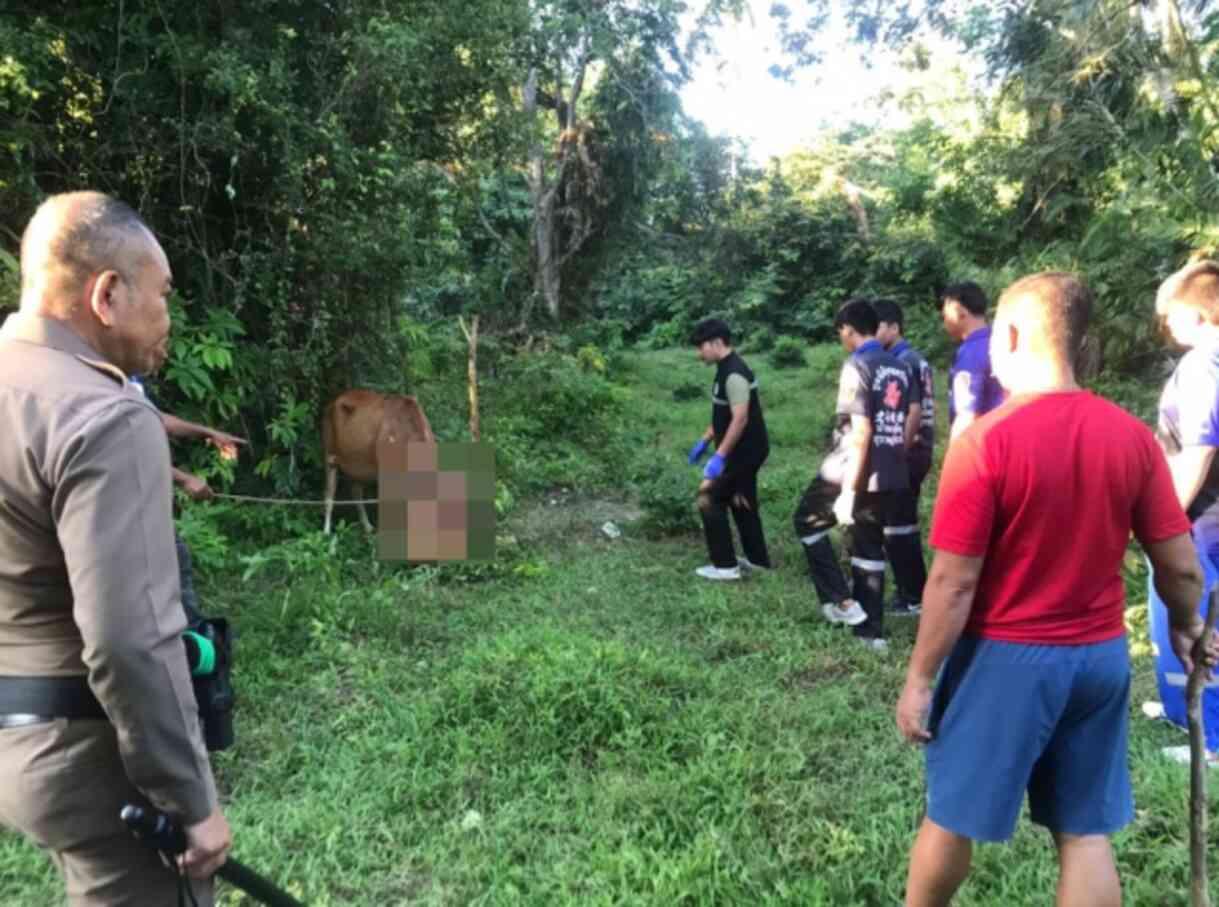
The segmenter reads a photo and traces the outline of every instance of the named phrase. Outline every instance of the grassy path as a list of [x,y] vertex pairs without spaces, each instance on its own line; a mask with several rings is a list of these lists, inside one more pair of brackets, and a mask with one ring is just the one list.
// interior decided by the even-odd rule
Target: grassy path
[[[778,570],[735,585],[698,582],[691,571],[706,559],[699,536],[651,541],[631,523],[615,542],[599,536],[596,507],[540,504],[511,523],[531,555],[520,575],[484,585],[445,584],[428,572],[371,563],[363,541],[348,531],[337,556],[242,584],[238,575],[203,579],[208,611],[231,614],[240,628],[238,746],[216,759],[239,857],[315,905],[475,904],[898,904],[922,795],[921,755],[899,741],[891,716],[915,628],[911,620],[889,621],[892,652],[879,658],[819,619],[788,517],[828,425],[837,353],[818,348],[808,370],[773,372],[756,356],[775,453],[763,473],[764,519]],[[1187,772],[1161,759],[1158,747],[1185,739],[1165,726],[1135,717],[1131,741],[1139,819],[1115,843],[1130,905],[1187,904]],[[623,472],[696,482],[683,453],[705,424],[707,402],[674,403],[671,390],[686,381],[709,384],[710,374],[683,352],[640,355],[630,362],[633,453]],[[1024,820],[1012,845],[980,847],[959,905],[1049,904],[1055,869],[1048,837]],[[57,903],[58,882],[48,862],[16,837],[0,833],[0,904],[36,907]],[[1142,655],[1132,709],[1154,693],[1150,660]],[[229,889],[221,904],[246,903]]]

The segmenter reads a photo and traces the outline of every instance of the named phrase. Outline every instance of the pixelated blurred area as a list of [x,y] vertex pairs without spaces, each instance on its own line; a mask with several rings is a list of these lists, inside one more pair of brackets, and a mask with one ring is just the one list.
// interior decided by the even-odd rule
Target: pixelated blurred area
[[380,439],[379,451],[378,555],[382,560],[420,562],[495,559],[495,451],[489,444],[464,442],[430,444],[415,442],[398,443],[393,437]]

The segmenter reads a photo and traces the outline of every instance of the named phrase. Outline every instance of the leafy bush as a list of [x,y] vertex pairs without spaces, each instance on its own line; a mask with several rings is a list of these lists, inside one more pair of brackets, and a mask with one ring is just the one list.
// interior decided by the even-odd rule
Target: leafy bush
[[6,309],[16,309],[19,303],[20,291],[20,269],[18,259],[0,247],[0,313]]
[[231,566],[232,546],[229,535],[223,530],[223,521],[217,515],[224,513],[230,513],[240,505],[221,503],[205,506],[187,503],[185,493],[179,492],[179,496],[183,503],[179,514],[175,521],[175,528],[190,550],[193,569],[199,573],[219,572]]
[[593,372],[604,375],[607,370],[607,362],[605,357],[597,347],[592,345],[586,345],[579,348],[576,355],[576,362],[584,372]]
[[798,340],[788,337],[783,337],[777,341],[770,355],[770,362],[774,368],[779,369],[802,367],[806,365],[805,352],[805,345]]
[[689,322],[684,316],[677,316],[667,320],[654,323],[641,342],[645,347],[653,349],[664,349],[685,345],[689,336]]
[[773,350],[777,340],[774,331],[768,328],[764,328],[751,333],[747,336],[745,343],[751,351],[755,351],[764,353]]
[[674,400],[680,402],[685,402],[702,398],[706,392],[704,387],[692,381],[685,381],[672,390],[672,395]]
[[691,472],[666,472],[652,479],[640,482],[640,497],[643,516],[640,522],[640,530],[649,538],[659,538],[696,533],[699,525],[695,500],[696,473]]
[[490,413],[495,421],[510,421],[520,433],[535,441],[548,442],[560,439],[578,440],[591,445],[612,433],[622,413],[621,399],[614,385],[602,374],[585,371],[574,357],[551,354],[533,354],[519,356],[507,366],[493,388],[487,388]]
[[485,387],[484,438],[496,447],[497,472],[517,493],[557,485],[599,487],[611,479],[609,463],[619,458],[626,392],[598,371],[586,371],[577,357],[552,352],[518,356],[501,364],[495,384]]

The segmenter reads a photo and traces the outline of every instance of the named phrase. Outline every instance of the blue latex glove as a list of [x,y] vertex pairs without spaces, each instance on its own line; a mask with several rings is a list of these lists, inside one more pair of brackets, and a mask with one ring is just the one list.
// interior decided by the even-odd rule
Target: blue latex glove
[[702,439],[692,447],[688,456],[688,464],[693,465],[699,461],[706,451],[710,442],[706,439]]
[[705,467],[703,475],[704,479],[713,480],[719,477],[724,471],[725,460],[719,453],[715,453]]

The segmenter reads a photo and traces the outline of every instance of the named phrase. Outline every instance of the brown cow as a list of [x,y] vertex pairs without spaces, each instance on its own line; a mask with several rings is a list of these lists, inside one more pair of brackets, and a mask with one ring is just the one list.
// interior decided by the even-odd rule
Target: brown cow
[[[351,479],[354,498],[358,501],[363,500],[363,485],[378,480],[378,446],[385,444],[400,446],[406,442],[436,443],[435,437],[421,406],[414,396],[388,395],[369,390],[351,389],[334,398],[325,409],[322,424],[322,434],[326,475],[325,512],[324,533],[330,534],[332,511],[339,470]],[[363,528],[371,533],[372,527],[363,504],[358,505]]]

